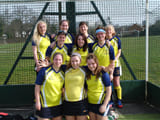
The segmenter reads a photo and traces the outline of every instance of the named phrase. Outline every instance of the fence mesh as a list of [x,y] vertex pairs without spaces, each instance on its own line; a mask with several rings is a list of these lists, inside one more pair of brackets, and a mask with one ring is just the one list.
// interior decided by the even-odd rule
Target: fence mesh
[[[35,64],[33,59],[24,59],[27,57],[33,57],[31,41],[27,45],[21,57],[24,58],[16,62],[18,56],[29,36],[38,18],[47,2],[50,2],[45,12],[59,12],[59,3],[61,3],[61,12],[66,13],[67,6],[65,2],[74,2],[72,1],[60,1],[24,0],[0,0],[0,62],[1,60],[0,69],[0,86],[5,82],[15,63],[17,64],[11,75],[7,84],[33,84],[36,78],[36,74],[34,71],[34,64]],[[102,0],[100,1],[96,0],[92,2],[94,2],[106,24],[112,24],[116,29],[117,34],[120,38],[122,43],[122,52],[126,60],[125,63],[121,56],[122,69],[122,73],[121,80],[132,80],[134,79],[129,70],[127,64],[129,66],[138,80],[145,80],[145,38],[146,8],[146,0]],[[156,84],[160,85],[160,76],[159,72],[160,66],[159,62],[160,60],[159,48],[160,44],[160,0],[149,0],[149,29],[150,33],[149,38],[149,81]],[[98,14],[84,14],[82,15],[76,15],[76,33],[78,33],[78,25],[80,21],[86,21],[89,26],[89,33],[95,34],[95,28],[99,25],[104,25],[100,18]],[[48,26],[48,34],[56,33],[59,29],[59,15],[43,15],[42,19],[46,21]],[[82,0],[78,1],[75,1],[75,13],[90,12],[96,12],[91,1]],[[67,19],[66,15],[62,15],[60,19]]]

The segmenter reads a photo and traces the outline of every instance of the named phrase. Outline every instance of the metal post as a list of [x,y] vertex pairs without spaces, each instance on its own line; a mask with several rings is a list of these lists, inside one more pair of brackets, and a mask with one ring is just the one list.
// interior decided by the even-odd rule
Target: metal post
[[59,15],[59,24],[62,19],[62,6],[61,2],[58,2]]
[[148,53],[149,49],[149,36],[148,38],[149,34],[149,18],[148,5],[148,3],[149,5],[148,0],[146,0],[146,70],[145,81],[146,79],[145,86],[145,101],[147,101],[147,88],[148,76],[148,72],[149,62],[148,58],[149,60],[149,51]]
[[75,2],[66,2],[66,10],[67,20],[69,20],[70,24],[69,31],[74,34],[76,34],[76,19],[75,6]]
[[103,24],[103,26],[106,26],[107,25],[100,12],[94,2],[95,1],[91,1],[91,3],[93,7],[98,15]]
[[[13,66],[12,67],[11,71],[9,73],[4,83],[5,86],[8,82],[12,74],[18,63],[21,58],[21,57],[29,42],[30,41],[33,34],[33,33],[35,26],[36,25],[34,25],[32,29],[31,33],[27,39],[20,52]],[[35,24],[40,20],[41,18],[42,20],[42,17],[49,4],[49,2],[47,2],[44,7],[40,15]]]

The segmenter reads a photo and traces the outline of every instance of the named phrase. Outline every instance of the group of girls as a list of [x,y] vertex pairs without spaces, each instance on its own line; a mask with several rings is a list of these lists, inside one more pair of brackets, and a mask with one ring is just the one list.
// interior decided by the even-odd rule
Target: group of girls
[[[107,120],[107,116],[109,112],[109,103],[111,96],[112,88],[111,84],[111,80],[113,79],[114,87],[117,91],[118,100],[117,102],[118,107],[123,107],[121,103],[121,90],[119,78],[120,78],[120,65],[119,58],[121,51],[121,45],[120,40],[117,36],[116,38],[114,28],[112,25],[108,26],[104,29],[103,27],[97,27],[95,34],[96,38],[88,33],[88,25],[84,22],[80,22],[79,27],[79,34],[75,38],[68,32],[69,24],[68,20],[62,20],[60,23],[60,31],[53,37],[46,33],[47,29],[47,24],[43,21],[39,21],[36,26],[34,32],[32,45],[36,67],[35,67],[38,74],[35,84],[36,113],[39,120],[46,120],[50,119],[55,120],[62,120],[62,116],[64,115],[66,120],[87,120],[87,114],[90,120]],[[48,64],[45,68],[42,63]]]

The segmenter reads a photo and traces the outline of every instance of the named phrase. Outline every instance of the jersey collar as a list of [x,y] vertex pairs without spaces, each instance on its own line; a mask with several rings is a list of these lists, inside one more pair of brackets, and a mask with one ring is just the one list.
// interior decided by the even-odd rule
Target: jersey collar
[[40,36],[45,38],[46,36],[46,32],[45,35],[40,35]]

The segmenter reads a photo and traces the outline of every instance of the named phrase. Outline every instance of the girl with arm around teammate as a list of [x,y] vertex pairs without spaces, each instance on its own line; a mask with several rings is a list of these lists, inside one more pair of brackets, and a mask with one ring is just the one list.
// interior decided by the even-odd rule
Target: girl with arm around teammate
[[92,53],[90,53],[87,58],[87,62],[88,68],[89,69],[87,73],[87,81],[86,79],[87,87],[87,94],[88,100],[89,106],[88,104],[89,110],[89,112],[90,120],[107,120],[107,116],[109,112],[109,105],[108,105],[111,95],[111,84],[109,76],[110,75],[106,72],[102,71],[101,67],[99,67],[98,60],[96,56]]
[[65,92],[64,97],[65,95],[64,108],[64,113],[66,120],[86,120],[87,118],[88,111],[87,108],[85,92],[84,86],[86,75],[85,71],[80,67],[81,59],[81,57],[79,53],[72,53],[70,61],[67,67],[67,69],[65,73],[65,82],[64,89],[65,87]]
[[43,68],[39,71],[35,84],[35,95],[36,105],[36,115],[38,116],[38,120],[51,120],[49,119],[56,120],[62,120],[62,91],[64,83],[64,73],[60,68],[62,64],[63,60],[63,55],[60,53],[55,53],[53,57],[53,65],[49,66],[50,67]]
[[33,35],[32,48],[34,57],[35,65],[36,65],[35,69],[37,72],[41,69],[40,62],[45,60],[45,54],[48,47],[51,43],[51,38],[49,34],[45,32],[48,30],[47,29],[47,25],[46,22],[40,20],[40,22],[39,20],[35,27]]

